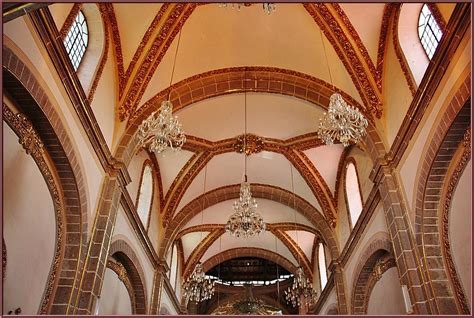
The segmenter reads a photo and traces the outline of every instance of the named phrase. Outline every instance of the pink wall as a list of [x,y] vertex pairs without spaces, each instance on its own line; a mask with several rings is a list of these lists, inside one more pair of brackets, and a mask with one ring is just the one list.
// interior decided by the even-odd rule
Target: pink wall
[[33,158],[26,153],[18,142],[18,137],[5,122],[3,128],[3,223],[3,236],[6,245],[7,257],[6,278],[3,283],[3,314],[20,307],[23,314],[36,315],[39,310],[54,257],[56,234],[56,226],[53,202],[45,181]]

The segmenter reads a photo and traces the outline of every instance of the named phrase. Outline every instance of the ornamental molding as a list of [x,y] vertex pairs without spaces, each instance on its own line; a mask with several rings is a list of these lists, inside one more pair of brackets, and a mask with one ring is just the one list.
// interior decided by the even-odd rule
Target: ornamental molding
[[[134,124],[139,124],[141,120],[149,116],[161,102],[168,98],[171,91],[171,97],[174,107],[172,111],[176,112],[192,104],[204,99],[227,94],[238,93],[246,91],[282,94],[296,97],[315,104],[324,108],[328,107],[330,95],[336,92],[342,95],[345,100],[364,114],[369,121],[374,125],[373,117],[371,113],[351,96],[333,85],[311,75],[291,70],[274,67],[258,66],[243,66],[239,67],[232,67],[213,70],[191,76],[164,89],[149,99],[137,110],[131,113],[127,126]],[[192,93],[204,90],[204,95],[197,95]],[[290,91],[284,90],[290,85],[295,87]],[[299,89],[304,89],[308,91],[299,95]],[[323,100],[327,98],[327,103]],[[188,99],[182,98],[188,96]]]
[[[319,146],[323,143],[316,138],[314,133],[310,133],[283,141],[277,139],[267,138],[263,144],[262,150],[278,153],[284,155],[289,162],[294,166],[301,175],[311,190],[313,194],[322,208],[325,215],[332,226],[336,226],[337,205],[328,186],[316,168],[303,152],[303,150]],[[226,139],[215,142],[211,142],[201,138],[191,136],[187,136],[187,142],[183,148],[197,153],[192,156],[177,175],[166,194],[163,206],[164,214],[162,220],[165,228],[175,216],[177,207],[184,194],[192,182],[199,173],[212,158],[217,155],[230,152],[235,150],[234,146],[236,142],[236,138]]]
[[130,299],[132,304],[132,309],[135,313],[136,310],[136,306],[135,293],[129,277],[126,269],[123,265],[123,264],[119,262],[115,262],[108,258],[107,262],[106,267],[110,269],[116,273],[120,281],[123,282],[129,294]]
[[401,4],[392,4],[395,6],[393,10],[394,10],[393,18],[392,23],[392,35],[394,48],[395,52],[403,73],[406,80],[412,96],[415,96],[417,89],[418,88],[410,69],[409,66],[399,42],[398,29],[399,18],[401,10]]
[[451,211],[451,205],[453,197],[457,188],[458,182],[471,158],[471,128],[469,127],[465,132],[462,142],[462,147],[464,147],[461,157],[457,163],[455,168],[447,184],[447,188],[444,197],[444,201],[442,205],[441,216],[441,244],[451,282],[454,289],[456,300],[463,314],[470,314],[468,302],[454,263],[449,235],[449,214]]
[[245,154],[248,156],[252,154],[258,153],[262,151],[264,147],[264,139],[261,137],[252,134],[248,134],[246,135],[241,135],[237,137],[236,138],[234,142],[233,147],[234,151],[240,154],[242,154],[245,149]]
[[[156,69],[171,45],[173,40],[196,7],[196,4],[184,4],[180,3],[178,4],[170,5],[170,11],[162,25],[159,32],[155,38],[152,45],[142,58],[140,64],[134,73],[122,87],[123,93],[119,108],[119,118],[122,122],[132,113],[134,112],[146,88],[154,74]],[[123,64],[122,66],[122,74],[123,72]]]
[[20,113],[14,114],[12,110],[3,102],[3,119],[13,130],[19,137],[19,142],[28,154],[32,156],[45,180],[53,201],[56,223],[56,243],[54,256],[52,265],[39,311],[40,314],[48,314],[52,301],[52,294],[56,287],[57,282],[59,278],[59,270],[61,261],[61,257],[64,253],[64,243],[65,230],[63,218],[64,209],[60,191],[60,187],[56,182],[52,172],[46,160],[46,155],[44,149],[43,143],[29,120],[25,115]]
[[[335,50],[344,65],[366,106],[377,118],[381,118],[382,114],[382,102],[381,95],[375,83],[375,79],[359,57],[351,42],[339,23],[335,18],[330,10],[328,5],[321,3],[310,4],[305,2],[304,6],[325,35]],[[358,36],[351,34],[351,39]]]
[[72,8],[59,32],[60,37],[64,42],[64,40],[72,25],[77,15],[81,9],[82,5],[82,3],[75,3]]

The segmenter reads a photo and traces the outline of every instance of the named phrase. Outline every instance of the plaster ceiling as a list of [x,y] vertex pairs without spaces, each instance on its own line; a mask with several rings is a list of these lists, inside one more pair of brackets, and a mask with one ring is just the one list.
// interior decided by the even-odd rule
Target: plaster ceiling
[[[253,5],[237,10],[222,8],[215,4],[201,4],[196,6],[176,36],[164,32],[164,39],[170,39],[170,46],[144,76],[149,76],[150,80],[143,89],[143,95],[138,94],[135,107],[139,107],[159,92],[169,87],[174,57],[177,52],[172,84],[205,72],[226,68],[244,66],[263,66],[299,72],[334,85],[365,107],[359,82],[349,74],[349,69],[357,66],[342,62],[327,34],[332,35],[342,48],[344,43],[330,28],[323,33],[308,9],[309,4],[290,4],[278,3],[275,13],[266,16],[260,5]],[[320,197],[315,197],[317,182],[327,201],[333,201],[339,164],[343,149],[341,145],[322,146],[316,145],[306,146],[284,144],[282,153],[262,151],[247,158],[247,174],[250,182],[271,185],[292,192],[290,153],[295,157],[308,159],[306,165],[297,168],[305,174],[304,178],[293,165],[294,192],[319,211],[324,212],[320,204]],[[286,140],[315,132],[325,105],[316,105],[295,97],[277,94],[247,92],[247,131],[262,137]],[[186,134],[190,137],[216,142],[241,135],[244,130],[244,94],[229,89],[222,95],[195,102],[177,112]],[[145,78],[135,76],[153,41],[143,41],[143,36],[162,8],[169,8],[158,22],[151,39],[155,39],[175,5],[154,3],[141,4],[121,3],[112,5],[120,37],[119,45],[123,58],[123,66],[126,71],[140,44],[144,44],[142,53],[138,55],[138,63],[124,87],[129,89]],[[350,41],[346,44],[359,50],[354,39],[359,37],[370,58],[370,63],[376,64],[382,20],[385,4],[347,4],[339,5],[349,20],[345,21],[336,13],[336,4],[326,4]],[[241,183],[243,175],[243,155],[232,152],[216,154],[207,164],[206,182],[204,182],[205,169],[201,170],[177,198],[177,208],[174,217],[192,200],[211,190]],[[296,260],[288,248],[268,231],[259,237],[246,240],[237,240],[225,234],[205,251],[201,262],[221,251],[234,248],[257,247],[274,251],[276,239],[278,252],[296,265]],[[181,170],[189,164],[192,157],[204,155],[208,150],[184,150],[178,153],[165,152],[164,156],[157,155],[163,193],[172,196],[176,188],[169,189]],[[183,225],[178,231],[200,224],[202,216],[204,224],[225,224],[232,211],[233,198],[210,206]],[[258,198],[259,211],[267,223],[294,222],[294,210],[278,202]],[[193,232],[181,237],[185,259],[189,257],[200,241],[201,232]],[[311,257],[314,233],[298,230],[298,243],[309,260]],[[59,28],[70,6],[55,4],[55,20]],[[300,213],[296,213],[296,223],[314,228],[313,224]],[[365,73],[371,74],[364,57],[359,55]],[[287,235],[296,241],[296,231],[286,231]],[[179,29],[175,20],[167,31]],[[357,34],[350,34],[352,26]],[[123,95],[119,101],[120,106],[124,101]],[[213,232],[202,232],[204,237]],[[113,57],[117,60],[117,48]],[[187,3],[186,10],[193,7]],[[180,43],[177,51],[178,38]]]

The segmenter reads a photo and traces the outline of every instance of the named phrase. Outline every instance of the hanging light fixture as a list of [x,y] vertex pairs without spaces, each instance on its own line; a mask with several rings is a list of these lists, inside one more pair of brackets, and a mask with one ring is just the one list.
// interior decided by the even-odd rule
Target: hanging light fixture
[[[326,111],[320,119],[317,134],[320,139],[327,145],[332,145],[336,139],[346,147],[353,143],[357,143],[362,137],[366,135],[366,127],[368,126],[368,122],[364,115],[359,110],[345,102],[342,96],[338,93],[333,93],[330,98],[327,114]],[[332,77],[329,66],[329,61],[327,57],[323,36],[321,30],[320,31],[322,42],[332,86],[334,87]]]
[[292,285],[285,291],[285,298],[287,302],[292,304],[293,307],[304,305],[309,306],[315,303],[317,296],[317,292],[313,288],[311,283],[304,273],[302,267],[298,267],[296,276],[294,276]]
[[[247,154],[246,150],[247,132],[247,124],[246,120],[247,116],[247,94],[245,89],[244,116],[244,151],[242,152],[244,157],[244,182],[241,183],[239,200],[235,201],[233,205],[234,212],[230,217],[225,227],[227,232],[236,237],[243,237],[248,238],[260,234],[266,230],[266,224],[260,214],[256,212],[257,206],[257,201],[252,196],[250,188],[250,185],[247,180]],[[244,72],[244,82],[246,76]]]
[[[284,292],[287,303],[291,303],[293,307],[304,305],[309,306],[315,303],[317,298],[317,292],[313,288],[312,284],[305,274],[301,266],[299,266],[296,274],[293,278],[292,285]],[[291,182],[293,198],[294,222],[294,228],[296,236],[297,245],[299,246],[298,233],[296,225],[297,224],[296,213],[296,198],[294,188],[293,168],[290,164],[291,178]],[[298,264],[300,264],[299,254],[297,254],[298,260]]]
[[[187,300],[198,303],[206,300],[211,299],[214,294],[215,290],[215,281],[212,281],[203,271],[201,262],[199,261],[190,277],[185,281],[183,285],[184,295]],[[203,194],[205,193],[207,176],[207,166],[206,164],[204,174],[204,181]],[[203,224],[203,210],[201,213],[201,227]],[[201,233],[201,238],[200,242],[202,242],[202,230]]]
[[203,271],[201,262],[198,262],[191,276],[187,279],[183,285],[184,295],[188,302],[189,301],[198,303],[206,300],[211,299],[214,294],[215,290],[214,286],[215,282],[210,280]]
[[[219,7],[225,7],[223,8],[231,7],[229,8],[240,10],[242,6],[249,6],[252,4],[250,3],[219,3]],[[274,3],[263,3],[262,5],[265,13],[270,14],[275,11],[276,11],[276,4]]]
[[186,137],[178,120],[178,117],[172,115],[173,106],[171,100],[170,101],[171,88],[179,45],[181,36],[181,30],[180,30],[170,79],[168,99],[162,102],[160,108],[152,113],[147,119],[142,122],[138,129],[139,144],[144,147],[148,147],[149,150],[158,154],[161,153],[168,148],[179,151],[186,141]]

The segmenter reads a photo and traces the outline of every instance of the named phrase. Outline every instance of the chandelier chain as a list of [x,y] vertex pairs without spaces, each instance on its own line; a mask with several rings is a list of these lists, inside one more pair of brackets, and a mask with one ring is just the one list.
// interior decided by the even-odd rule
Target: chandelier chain
[[[298,247],[299,247],[299,241],[297,227],[296,208],[296,202],[294,186],[293,167],[291,163],[290,164],[291,183],[292,191],[293,204],[294,216],[294,226],[296,238],[296,242]],[[297,251],[298,265],[300,264],[300,256],[298,252]]]
[[180,43],[181,36],[183,25],[180,30],[178,35],[177,44],[175,52],[173,64],[170,79],[169,88],[168,99],[170,99],[172,82],[174,75],[175,68],[176,64],[177,56]]
[[329,60],[327,56],[326,48],[324,38],[321,27],[319,30],[320,31],[321,39],[323,47],[324,55],[325,53],[325,58],[327,63],[327,67],[331,83],[331,84],[335,90],[335,88],[334,83],[332,78],[332,74],[330,69]]
[[247,142],[247,99],[246,78],[246,70],[245,68],[244,73],[243,87],[244,89],[244,149],[243,153],[244,157],[244,168],[245,182],[247,182],[247,146],[246,148]]

